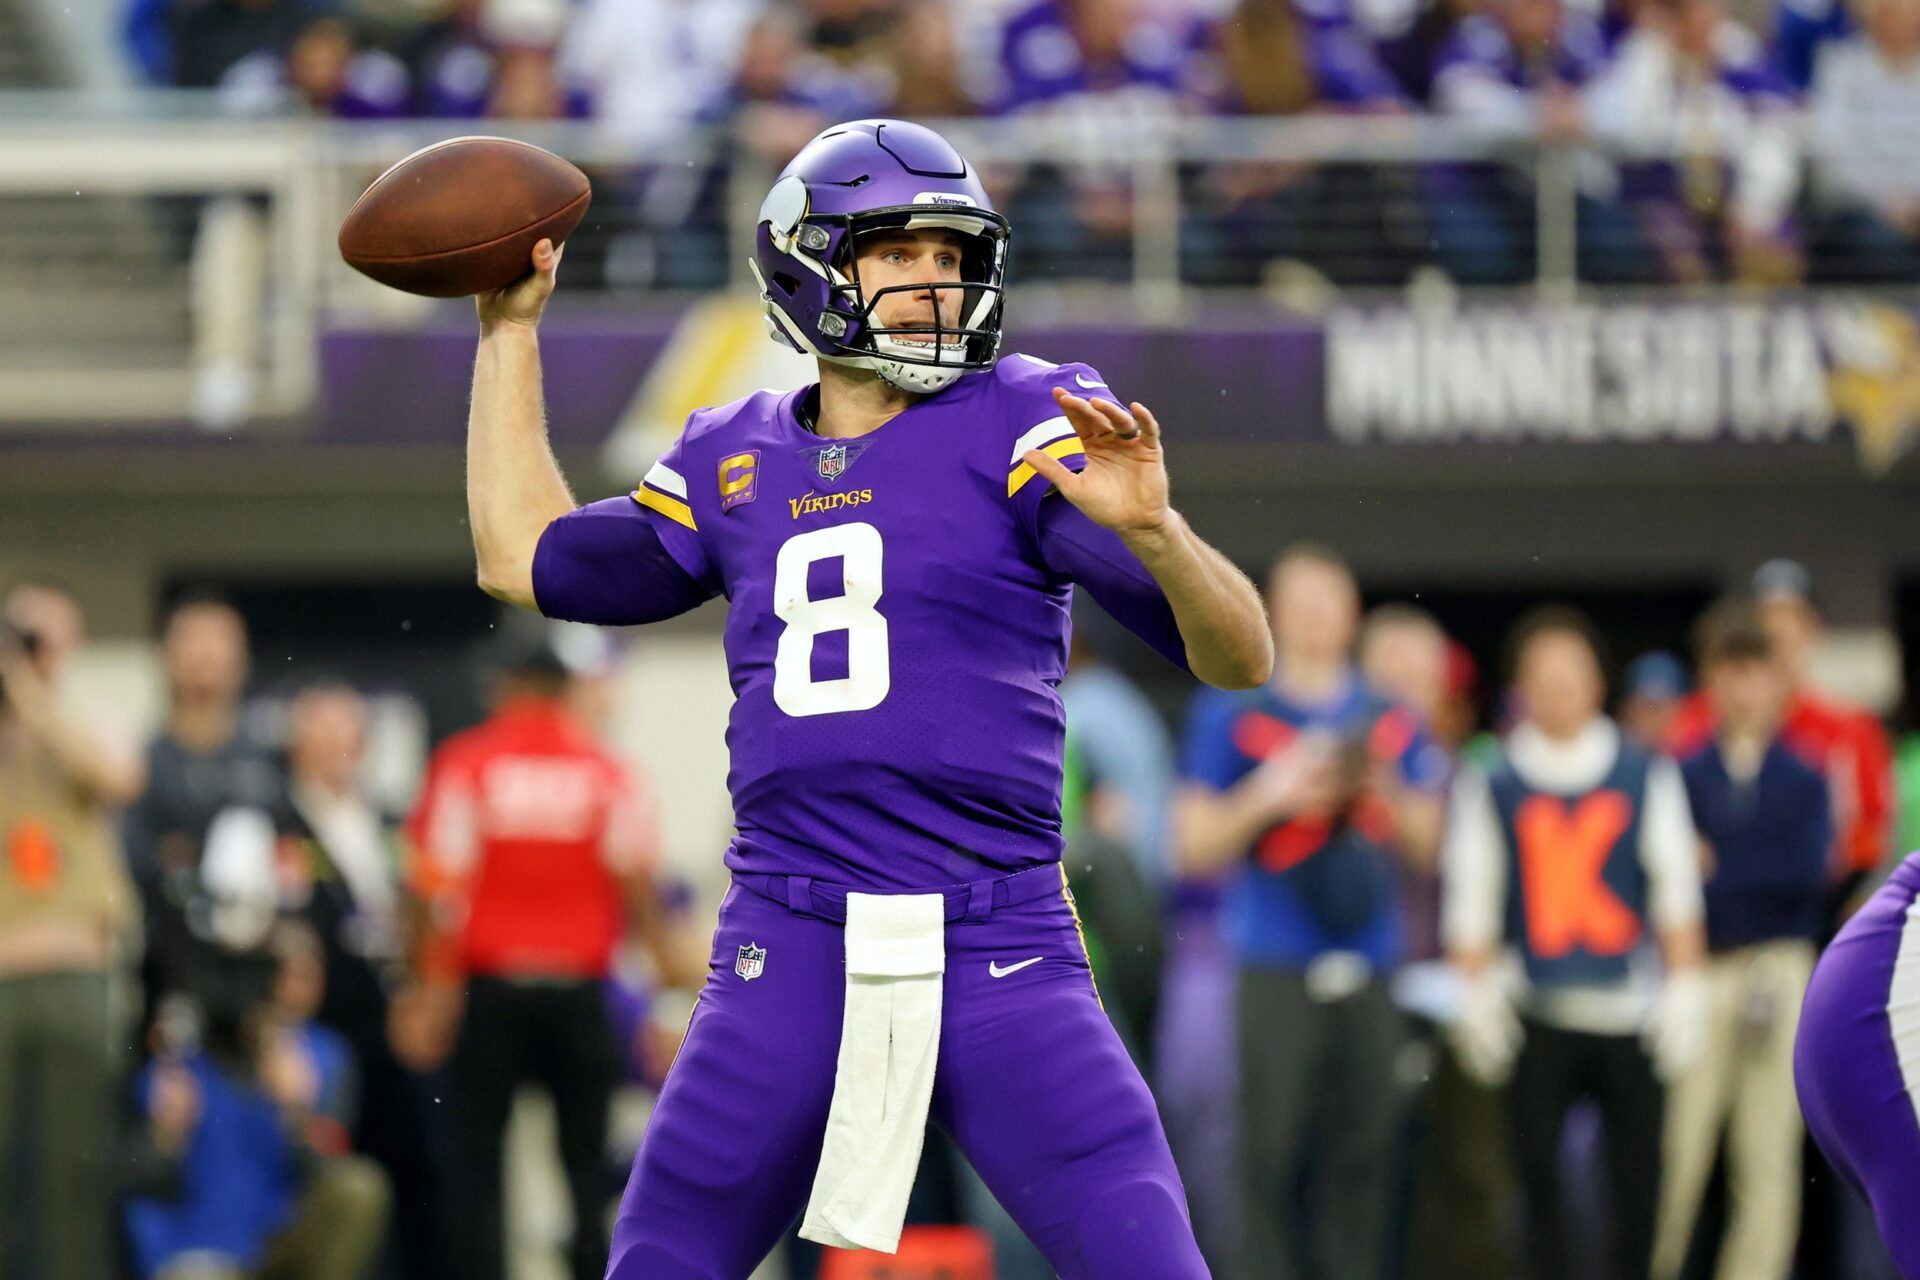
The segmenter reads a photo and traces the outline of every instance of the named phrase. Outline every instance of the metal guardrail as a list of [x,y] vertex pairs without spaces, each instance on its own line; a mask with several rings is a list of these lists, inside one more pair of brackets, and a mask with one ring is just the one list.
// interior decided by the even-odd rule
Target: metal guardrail
[[[420,146],[465,133],[498,131],[555,150],[587,168],[599,188],[594,215],[576,236],[598,240],[568,260],[599,257],[597,269],[576,269],[569,292],[602,290],[612,299],[681,288],[747,287],[744,263],[772,165],[722,131],[690,131],[672,154],[641,153],[610,125],[591,122],[410,121],[371,123],[235,119],[218,114],[212,95],[163,90],[155,93],[0,93],[0,201],[241,197],[265,217],[264,279],[224,285],[264,290],[268,331],[251,417],[291,414],[310,402],[316,379],[315,345],[322,314],[375,311],[404,318],[408,304],[354,277],[333,250],[333,229],[360,190],[380,170]],[[1046,172],[1105,175],[1125,215],[1098,246],[1060,239],[1059,252],[1018,275],[1024,295],[1093,285],[1147,322],[1178,317],[1219,281],[1193,269],[1209,252],[1246,257],[1251,284],[1264,260],[1277,257],[1272,210],[1253,201],[1248,219],[1203,217],[1210,175],[1240,172],[1277,184],[1291,216],[1365,266],[1381,255],[1370,242],[1353,240],[1355,225],[1391,222],[1390,204],[1418,205],[1421,176],[1447,166],[1496,165],[1532,182],[1531,213],[1520,240],[1532,260],[1532,287],[1548,299],[1565,300],[1578,290],[1578,154],[1510,137],[1492,137],[1431,116],[1328,116],[1276,119],[1192,119],[1091,135],[1085,125],[1039,119],[934,121],[996,182],[1017,186],[1011,202],[1040,201]],[[0,417],[110,420],[183,416],[181,370],[117,370],[111,345],[81,343],[23,370],[0,360]],[[1400,274],[1432,256],[1418,233],[1396,235],[1391,225],[1369,233],[1388,237]],[[30,236],[7,240],[0,226],[0,281],[8,274],[8,256],[33,252]],[[1300,175],[1325,172],[1364,179],[1348,186],[1300,186]],[[0,340],[32,344],[32,328],[8,334],[0,322]],[[209,319],[197,310],[184,361]],[[1015,254],[1027,230],[1046,220],[1016,221]],[[1368,174],[1394,175],[1384,197]],[[1189,240],[1205,229],[1212,247],[1195,250]]]

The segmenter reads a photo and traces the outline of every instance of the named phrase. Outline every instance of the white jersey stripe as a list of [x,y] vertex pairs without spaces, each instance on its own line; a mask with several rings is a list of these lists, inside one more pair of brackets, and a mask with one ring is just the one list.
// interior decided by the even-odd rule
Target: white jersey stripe
[[688,491],[686,482],[682,476],[661,462],[656,462],[644,477],[644,483],[679,498],[683,501],[687,500]]
[[1042,447],[1048,443],[1076,433],[1068,419],[1063,415],[1043,421],[1026,431],[1015,443],[1010,460],[1010,465],[1019,463],[1028,450]]
[[1888,994],[1887,1013],[1897,1062],[1911,1103],[1920,1119],[1920,900],[1907,909]]

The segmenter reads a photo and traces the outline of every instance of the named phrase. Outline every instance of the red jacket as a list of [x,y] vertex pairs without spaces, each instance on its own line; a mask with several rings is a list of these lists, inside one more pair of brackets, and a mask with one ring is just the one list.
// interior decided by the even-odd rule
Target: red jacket
[[470,974],[604,978],[623,930],[626,911],[620,878],[652,868],[657,843],[653,804],[635,775],[553,700],[525,698],[506,703],[490,720],[450,738],[433,754],[423,792],[407,827],[418,855],[414,889],[431,905],[436,933],[422,964],[442,978]]
[[[1892,831],[1894,800],[1891,745],[1884,729],[1873,714],[1822,699],[1803,690],[1792,695],[1780,735],[1788,747],[1826,774],[1832,791],[1836,842],[1831,861],[1836,876],[1873,871],[1887,856]],[[1704,693],[1694,693],[1683,703],[1670,732],[1670,750],[1680,758],[1704,746],[1715,732],[1716,718]]]

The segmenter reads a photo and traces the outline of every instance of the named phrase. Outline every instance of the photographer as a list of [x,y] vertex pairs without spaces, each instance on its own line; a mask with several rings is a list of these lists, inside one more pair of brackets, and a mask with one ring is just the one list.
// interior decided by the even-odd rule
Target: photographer
[[[1446,760],[1411,715],[1367,688],[1352,663],[1360,597],[1348,568],[1327,551],[1297,546],[1281,556],[1270,578],[1268,597],[1278,656],[1272,683],[1253,691],[1201,693],[1189,714],[1176,819],[1179,860],[1188,875],[1225,875],[1223,928],[1239,967],[1238,1025],[1242,1117],[1239,1179],[1245,1228],[1233,1275],[1248,1280],[1293,1275],[1293,1259],[1305,1251],[1324,1274],[1361,1277],[1381,1272],[1399,1112],[1393,1067],[1404,1033],[1387,984],[1405,949],[1397,862],[1429,867],[1438,843]],[[1304,1251],[1291,1222],[1300,1172],[1314,1169],[1319,1213]],[[1304,1150],[1319,1117],[1317,1151]]]
[[346,1136],[355,1119],[356,1075],[349,1047],[338,1034],[311,1021],[325,989],[321,942],[304,923],[273,923],[271,914],[255,918],[272,932],[219,952],[192,998],[170,997],[157,1021],[158,1055],[136,1087],[148,1126],[130,1164],[141,1176],[140,1197],[128,1205],[127,1222],[136,1268],[143,1280],[236,1280],[256,1276],[296,1277],[300,1280],[359,1280],[383,1238],[392,1193],[379,1166],[348,1151]]
[[17,586],[0,603],[0,1134],[0,1259],[23,1247],[32,1253],[24,1274],[90,1280],[108,1275],[110,1264],[110,1151],[115,1143],[113,1101],[124,1040],[111,1017],[110,986],[135,916],[133,894],[107,812],[134,797],[142,783],[138,764],[108,751],[61,703],[61,675],[85,634],[81,611],[68,593],[43,583]]

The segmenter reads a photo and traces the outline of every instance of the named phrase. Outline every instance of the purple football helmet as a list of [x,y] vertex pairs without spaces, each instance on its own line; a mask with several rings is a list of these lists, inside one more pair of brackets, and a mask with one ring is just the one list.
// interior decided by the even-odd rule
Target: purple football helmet
[[[968,370],[991,367],[1000,348],[1004,270],[1009,231],[1005,218],[993,210],[975,172],[948,142],[921,125],[895,120],[864,120],[833,126],[816,137],[787,165],[761,206],[752,268],[762,291],[771,335],[800,351],[843,364],[872,369],[892,385],[922,394],[942,389]],[[892,286],[867,294],[853,271],[855,238],[880,229],[945,228],[961,235],[961,280]],[[937,305],[931,324],[885,327],[875,324],[874,307],[886,293],[931,291],[960,290],[959,327],[945,325]]]

